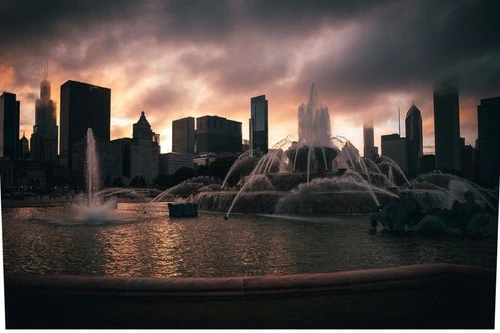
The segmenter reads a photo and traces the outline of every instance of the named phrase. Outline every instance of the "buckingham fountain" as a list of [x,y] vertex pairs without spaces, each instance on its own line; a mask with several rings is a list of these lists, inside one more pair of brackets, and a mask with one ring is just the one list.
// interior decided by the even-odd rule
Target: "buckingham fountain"
[[[99,190],[95,141],[90,128],[87,134],[86,194],[80,201],[45,207],[2,207],[6,324],[10,328],[494,328],[497,243],[496,235],[498,194],[456,176],[432,171],[409,181],[395,162],[383,156],[375,160],[364,159],[347,138],[331,135],[328,107],[320,104],[314,84],[307,103],[298,108],[299,140],[284,138],[265,154],[246,152],[239,156],[223,180],[203,176],[190,179],[148,200],[140,189],[110,188]],[[196,218],[171,218],[164,201],[184,201],[197,203],[202,213]],[[142,202],[115,202],[116,196],[143,195]],[[456,237],[465,234],[475,237]]]
[[[244,152],[234,163],[223,181],[205,176],[195,177],[163,192],[142,206],[140,210],[145,214],[154,209],[159,201],[170,201],[195,203],[201,211],[207,211],[224,213],[227,220],[232,213],[269,214],[276,216],[303,216],[366,215],[375,230],[379,226],[388,231],[402,231],[429,232],[459,235],[466,233],[472,235],[492,235],[496,233],[497,222],[493,216],[497,211],[498,198],[496,194],[460,177],[436,171],[421,175],[409,181],[399,166],[388,157],[382,156],[373,160],[360,156],[358,149],[345,137],[331,135],[330,117],[328,107],[320,103],[316,87],[312,83],[307,104],[301,104],[298,108],[298,141],[293,141],[288,137],[280,141],[266,154]],[[110,188],[99,191],[99,171],[93,134],[89,127],[87,135],[86,168],[86,199],[73,205],[71,215],[56,219],[65,223],[99,224],[129,222],[144,219],[118,209],[115,197],[122,194],[138,195],[139,189]]]
[[[358,149],[345,137],[331,135],[330,119],[328,107],[320,103],[315,85],[312,83],[307,104],[301,104],[298,109],[298,141],[293,141],[288,137],[277,143],[267,154],[256,157],[257,153],[245,152],[236,160],[222,182],[206,177],[199,177],[188,180],[159,195],[156,200],[168,194],[183,197],[188,197],[199,205],[200,210],[225,213],[226,220],[231,213],[243,213],[310,216],[348,214],[370,214],[374,228],[379,221],[385,230],[396,231],[419,231],[430,230],[452,234],[465,233],[467,222],[454,222],[462,219],[467,200],[480,203],[475,206],[483,208],[476,213],[497,212],[498,195],[460,177],[435,171],[409,181],[397,163],[385,156],[372,160],[360,156]],[[483,214],[473,229],[470,225],[469,233],[491,234],[495,232],[495,222]],[[242,171],[247,169],[247,174],[235,183]],[[420,224],[420,220],[427,215],[433,215]]]
[[[257,159],[246,152],[240,156],[229,171],[220,189],[208,191],[204,187],[197,192],[195,199],[202,210],[227,212],[226,216],[233,212],[246,213],[291,214],[304,214],[308,215],[329,214],[364,213],[376,211],[378,207],[397,200],[399,196],[390,190],[390,182],[375,165],[375,171],[359,154],[356,148],[345,137],[331,137],[329,109],[326,105],[320,104],[315,84],[311,87],[307,104],[301,104],[298,109],[298,141],[292,141],[288,137],[280,141],[266,154]],[[229,186],[228,179],[239,172],[242,165],[254,164],[253,170],[233,186]]]

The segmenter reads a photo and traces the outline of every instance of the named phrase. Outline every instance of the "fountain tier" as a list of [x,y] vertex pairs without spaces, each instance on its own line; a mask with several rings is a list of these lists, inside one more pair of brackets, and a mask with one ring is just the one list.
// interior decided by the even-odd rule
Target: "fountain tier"
[[332,171],[332,163],[338,154],[338,150],[332,147],[327,146],[317,147],[312,147],[304,146],[302,147],[293,147],[286,151],[286,155],[291,163],[293,172],[327,172]]

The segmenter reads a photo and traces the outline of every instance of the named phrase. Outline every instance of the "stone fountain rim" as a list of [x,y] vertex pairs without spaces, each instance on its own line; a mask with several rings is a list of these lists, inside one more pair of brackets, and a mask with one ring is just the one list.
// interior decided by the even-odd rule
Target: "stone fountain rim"
[[5,274],[5,287],[20,289],[28,289],[33,292],[52,293],[71,295],[86,294],[105,294],[130,296],[135,295],[152,295],[184,298],[189,297],[206,297],[225,296],[240,297],[244,295],[267,295],[328,292],[344,292],[369,291],[417,285],[438,279],[453,277],[472,277],[495,278],[496,270],[480,267],[455,264],[436,263],[432,264],[417,264],[404,266],[321,273],[313,273],[286,275],[245,276],[235,277],[167,277],[163,278],[145,277],[120,277],[64,275]]

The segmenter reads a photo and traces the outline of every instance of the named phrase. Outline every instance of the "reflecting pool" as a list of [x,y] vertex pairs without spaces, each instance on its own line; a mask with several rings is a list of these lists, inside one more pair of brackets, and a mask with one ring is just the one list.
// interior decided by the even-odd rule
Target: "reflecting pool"
[[253,215],[233,214],[225,221],[222,214],[200,212],[199,218],[169,219],[166,203],[154,203],[145,212],[144,204],[130,203],[119,203],[117,213],[128,217],[105,224],[67,223],[63,218],[71,208],[67,205],[52,207],[3,208],[2,213],[4,252],[4,269],[6,273],[61,274],[138,277],[202,277],[276,275],[329,272],[396,266],[421,263],[453,263],[496,268],[496,238],[475,239],[461,236],[429,236],[418,234],[400,234],[371,231],[368,215],[320,217]]

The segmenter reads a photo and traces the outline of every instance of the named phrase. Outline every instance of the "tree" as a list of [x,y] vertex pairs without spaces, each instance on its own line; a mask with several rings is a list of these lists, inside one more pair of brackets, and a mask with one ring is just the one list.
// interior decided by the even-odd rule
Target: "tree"
[[198,176],[209,176],[210,170],[209,166],[203,165],[199,165],[196,172]]
[[130,184],[131,187],[145,187],[146,185],[145,178],[142,176],[134,176],[131,181]]
[[105,176],[104,185],[105,189],[106,188],[111,186],[111,177],[109,174]]
[[193,169],[188,167],[181,167],[174,173],[172,177],[170,182],[170,186],[174,186],[188,179],[195,177],[196,175]]
[[212,162],[209,166],[204,166],[202,165],[198,167],[198,175],[209,176],[216,177],[214,178],[224,179],[229,170],[237,158],[232,156],[222,157],[218,158]]
[[153,180],[153,184],[160,188],[164,188],[164,189],[168,188],[171,180],[171,176],[166,174],[158,174]]
[[230,156],[228,157],[222,157],[218,158],[210,164],[211,173],[210,175],[217,178],[224,179],[229,170],[237,158],[237,157]]
[[123,181],[121,177],[116,177],[113,181],[112,186],[115,187],[123,187]]

